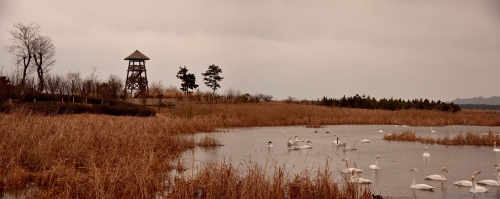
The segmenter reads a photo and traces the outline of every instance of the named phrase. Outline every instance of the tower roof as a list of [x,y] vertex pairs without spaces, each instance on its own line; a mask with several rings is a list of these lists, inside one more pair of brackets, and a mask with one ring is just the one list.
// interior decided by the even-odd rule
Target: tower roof
[[123,60],[149,60],[149,58],[137,50],[130,55]]

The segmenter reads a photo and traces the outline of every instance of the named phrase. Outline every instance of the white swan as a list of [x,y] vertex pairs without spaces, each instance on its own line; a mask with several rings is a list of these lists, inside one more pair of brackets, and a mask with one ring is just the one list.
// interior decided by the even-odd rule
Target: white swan
[[302,149],[312,149],[312,142],[311,141],[307,141],[307,144],[300,147]]
[[295,142],[305,142],[300,138],[298,138],[297,134],[295,137]]
[[431,133],[435,133],[437,132],[433,130],[433,127],[431,127]]
[[358,177],[358,178],[355,177],[356,173],[356,171],[354,170],[351,171],[351,175],[350,182],[353,183],[366,184],[370,184],[373,182],[367,179]]
[[395,125],[395,127],[398,127],[398,125]]
[[350,146],[346,146],[346,144],[345,143],[341,144],[343,145],[343,149],[341,149],[345,151],[350,150],[358,150],[355,148]]
[[407,127],[407,125],[403,125],[403,127]]
[[413,169],[409,170],[414,172],[414,178],[412,184],[409,186],[413,189],[429,190],[433,190],[435,188],[426,184],[416,184],[416,180],[417,170],[416,168],[411,168]]
[[496,146],[496,142],[494,142],[494,147],[493,151],[496,152],[500,152],[500,149],[497,149]]
[[[472,186],[472,182],[467,180],[463,180],[459,181],[455,181],[454,184],[454,185],[461,186],[470,186],[468,187]],[[476,176],[482,172],[479,171],[475,171],[474,176]]]
[[335,134],[334,133],[334,138],[337,137],[336,140],[335,138],[333,142],[333,143],[338,145],[339,143],[337,135]]
[[481,184],[493,186],[500,186],[500,167],[497,167],[496,172],[496,180],[482,180],[477,183],[477,184]]
[[376,156],[375,165],[370,165],[369,168],[372,169],[376,169],[374,170],[379,169],[378,162],[379,157],[380,159],[379,155]]
[[294,144],[291,138],[290,137],[287,143],[287,146],[290,147],[294,145]]
[[269,141],[268,144],[268,148],[273,148],[273,145],[271,141]]
[[[500,166],[500,164],[499,163],[495,163],[494,167],[497,168],[499,168]],[[497,173],[493,174],[496,175],[496,174]],[[499,173],[499,175],[500,175],[500,174]]]
[[287,144],[289,150],[297,150],[299,149],[298,144],[298,143],[296,140],[294,143],[290,137]]
[[486,192],[489,190],[486,188],[481,186],[477,186],[476,182],[475,181],[475,176],[473,176],[471,177],[472,183],[472,189],[471,187],[470,192],[475,193],[479,193],[477,192],[481,193]]
[[427,180],[436,180],[443,181],[447,180],[444,176],[444,172],[448,172],[446,168],[444,167],[443,167],[440,175],[436,174],[427,176],[424,178]]
[[358,173],[364,172],[363,171],[363,170],[355,168],[348,168],[348,162],[347,164],[348,159],[346,158],[344,158],[341,160],[346,162],[346,168],[341,172],[346,173],[352,173],[350,172],[354,171]]
[[383,133],[385,131],[381,130],[381,129],[380,127],[379,129],[379,133]]
[[363,135],[361,141],[361,142],[366,143],[370,143],[370,140],[366,139]]
[[430,157],[430,155],[427,151],[428,149],[429,148],[425,147],[425,152],[423,154],[424,157]]

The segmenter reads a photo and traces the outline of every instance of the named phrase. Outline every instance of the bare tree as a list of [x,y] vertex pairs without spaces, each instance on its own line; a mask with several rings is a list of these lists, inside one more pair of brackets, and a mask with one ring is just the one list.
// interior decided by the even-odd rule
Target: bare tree
[[96,90],[96,86],[98,82],[97,77],[99,77],[95,75],[95,73],[97,69],[98,68],[94,67],[93,66],[92,71],[91,75],[88,78],[88,79],[90,82],[90,95],[94,94],[95,95]]
[[124,86],[123,83],[124,82],[120,76],[112,74],[108,76],[108,83],[110,87],[111,91],[110,89],[113,98],[116,99],[123,93],[121,92]]
[[24,67],[22,76],[21,85],[24,86],[27,73],[27,70],[30,65],[33,53],[31,47],[33,42],[38,35],[41,26],[32,23],[29,25],[24,25],[20,23],[15,23],[14,25],[15,29],[9,31],[13,38],[9,38],[13,45],[8,46],[4,46],[6,52],[10,53],[10,54],[14,55],[15,62],[20,63],[22,62]]
[[161,80],[157,82],[153,82],[151,86],[152,91],[155,96],[158,97],[159,95],[163,95],[163,93],[165,90],[165,85],[164,87],[162,83],[161,81]]
[[[45,79],[47,80],[46,85],[46,90],[55,97],[57,93],[58,94],[62,94],[60,87],[64,86],[62,85],[65,78],[61,75],[50,75]],[[58,100],[57,98],[56,100]]]
[[162,83],[160,79],[158,82],[153,82],[150,88],[151,88],[154,96],[154,99],[158,99],[158,104],[161,104],[162,102],[162,98],[164,97],[163,92],[165,91],[165,87]]
[[82,81],[80,74],[80,72],[71,72],[71,71],[65,76],[67,76],[69,85],[70,92],[73,97],[77,92],[78,94],[81,89]]
[[51,66],[55,63],[54,57],[55,53],[55,48],[50,38],[46,36],[41,36],[40,33],[41,26],[37,25],[33,23],[26,25],[19,23],[14,23],[14,29],[9,31],[12,37],[10,40],[13,44],[9,46],[4,46],[5,51],[13,55],[15,63],[18,64],[22,63],[23,65],[21,84],[23,90],[26,83],[26,77],[28,73],[28,68],[33,65],[32,58],[35,59],[34,65],[37,69],[39,81],[38,82],[38,90],[42,91],[44,87],[44,74],[48,69]]
[[55,48],[52,42],[50,37],[46,36],[37,36],[32,43],[32,48],[33,56],[39,81],[39,85],[38,90],[40,92],[44,90],[45,83],[44,78],[44,73],[48,72],[51,66],[55,65],[55,58],[54,60],[55,52]]

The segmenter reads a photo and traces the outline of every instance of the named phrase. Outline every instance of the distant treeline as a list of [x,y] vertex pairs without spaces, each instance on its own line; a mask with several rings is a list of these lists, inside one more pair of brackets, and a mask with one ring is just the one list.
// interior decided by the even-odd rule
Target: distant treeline
[[491,110],[500,110],[500,105],[495,105],[479,104],[459,104],[460,107],[464,109],[474,109]]
[[435,110],[447,112],[457,112],[461,110],[461,107],[452,103],[446,103],[439,100],[437,102],[426,99],[415,99],[411,100],[393,99],[394,98],[387,99],[383,98],[378,100],[373,97],[363,95],[363,96],[356,95],[351,97],[343,97],[339,99],[323,97],[321,101],[320,100],[320,105],[327,106],[343,107],[354,108],[371,109],[394,110],[410,109],[429,110]]

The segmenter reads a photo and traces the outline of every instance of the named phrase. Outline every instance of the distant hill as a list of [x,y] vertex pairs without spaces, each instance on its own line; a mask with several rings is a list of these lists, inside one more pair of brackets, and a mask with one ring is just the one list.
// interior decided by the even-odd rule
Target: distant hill
[[494,105],[500,105],[500,96],[493,96],[489,98],[487,98],[479,97],[463,99],[458,98],[452,101],[455,104],[475,104]]
[[491,110],[500,110],[500,105],[493,105],[477,104],[458,104],[459,107],[463,109],[474,109]]

